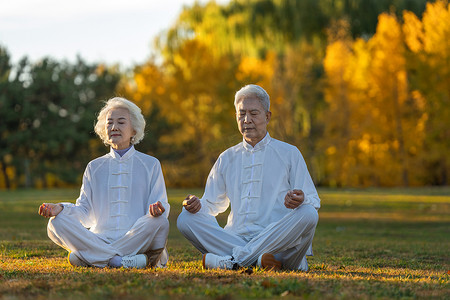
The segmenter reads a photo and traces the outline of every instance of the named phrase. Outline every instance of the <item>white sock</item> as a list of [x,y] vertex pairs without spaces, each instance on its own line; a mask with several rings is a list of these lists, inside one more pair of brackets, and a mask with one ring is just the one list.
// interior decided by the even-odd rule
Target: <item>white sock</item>
[[114,257],[110,259],[108,265],[112,267],[118,268],[122,266],[122,257],[117,255],[114,256]]

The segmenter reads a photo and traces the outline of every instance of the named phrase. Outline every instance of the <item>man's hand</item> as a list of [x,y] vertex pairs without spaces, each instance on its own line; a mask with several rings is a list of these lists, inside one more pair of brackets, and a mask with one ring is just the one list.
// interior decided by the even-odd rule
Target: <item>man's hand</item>
[[295,189],[292,191],[290,191],[286,194],[285,199],[285,203],[284,201],[285,206],[289,209],[294,209],[301,205],[303,203],[304,199],[304,194],[302,190],[299,190]]
[[38,214],[42,216],[48,218],[55,216],[56,216],[63,210],[63,206],[60,204],[47,203],[43,203],[39,208]]
[[183,205],[185,209],[189,212],[194,214],[198,212],[201,208],[201,204],[200,200],[197,196],[193,195],[188,195],[183,202]]
[[165,209],[160,201],[157,201],[159,202],[150,205],[149,207],[149,211],[150,215],[154,217],[158,217],[162,215],[165,211]]

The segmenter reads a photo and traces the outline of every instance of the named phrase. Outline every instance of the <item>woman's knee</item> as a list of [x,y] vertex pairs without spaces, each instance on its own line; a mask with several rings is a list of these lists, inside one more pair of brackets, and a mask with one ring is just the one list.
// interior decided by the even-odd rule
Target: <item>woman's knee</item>
[[163,229],[168,230],[169,228],[169,222],[167,218],[163,217],[157,217],[160,228]]
[[144,230],[148,232],[152,232],[156,230],[169,230],[169,223],[168,219],[162,216],[156,217],[151,216],[149,215],[144,215],[146,216],[141,217],[139,221],[140,222],[142,222],[141,225],[144,229]]
[[50,218],[47,225],[47,234],[52,241],[58,240],[59,242],[59,236],[64,235],[68,232],[72,231],[74,226],[74,225],[71,221],[66,215],[60,214],[58,216]]
[[53,230],[61,228],[66,226],[67,224],[67,220],[63,214],[59,214],[58,216],[50,218],[47,226],[48,228]]

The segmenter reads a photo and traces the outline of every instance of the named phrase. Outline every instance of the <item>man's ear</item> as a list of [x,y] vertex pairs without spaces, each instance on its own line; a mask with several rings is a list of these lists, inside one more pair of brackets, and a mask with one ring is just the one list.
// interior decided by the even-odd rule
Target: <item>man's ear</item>
[[266,121],[269,122],[271,118],[271,113],[272,115],[271,111],[267,111],[269,112],[266,112]]

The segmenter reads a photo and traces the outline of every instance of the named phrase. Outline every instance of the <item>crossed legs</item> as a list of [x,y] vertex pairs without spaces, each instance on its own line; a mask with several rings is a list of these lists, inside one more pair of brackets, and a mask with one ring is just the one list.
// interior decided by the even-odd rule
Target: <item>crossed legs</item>
[[[77,219],[70,215],[60,214],[50,220],[47,228],[49,238],[58,245],[74,254],[82,261],[89,265],[100,267],[106,267],[110,259],[116,256],[122,256],[139,254],[148,252],[150,250],[161,249],[165,249],[169,228],[169,223],[167,219],[163,217],[154,217],[146,215],[138,219],[131,229],[125,235],[113,242],[103,239],[94,233],[85,228]],[[167,254],[165,250],[161,258],[161,264],[167,264]]]
[[254,238],[249,241],[235,234],[220,227],[216,220],[213,216],[203,213],[192,214],[184,210],[179,216],[177,222],[178,228],[185,237],[202,253],[212,253],[223,256],[232,255],[235,262],[242,266],[249,266],[256,262],[259,256],[265,253],[270,253],[274,255],[277,260],[281,261],[284,269],[297,270],[307,270],[308,268],[305,256],[310,248],[318,220],[318,214],[315,208],[310,205],[302,205],[295,209],[278,221],[270,224]]

